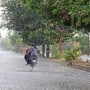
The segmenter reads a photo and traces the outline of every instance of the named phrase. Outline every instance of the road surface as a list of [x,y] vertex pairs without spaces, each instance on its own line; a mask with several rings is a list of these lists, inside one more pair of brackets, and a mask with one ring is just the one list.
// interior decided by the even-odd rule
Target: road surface
[[27,63],[24,60],[23,55],[15,53],[4,51],[0,51],[0,90],[90,90],[90,72],[88,72],[80,70],[73,69],[62,65],[62,64],[55,62],[50,61],[52,60],[45,59],[41,59],[39,58],[37,66],[33,69],[29,66],[24,65]]

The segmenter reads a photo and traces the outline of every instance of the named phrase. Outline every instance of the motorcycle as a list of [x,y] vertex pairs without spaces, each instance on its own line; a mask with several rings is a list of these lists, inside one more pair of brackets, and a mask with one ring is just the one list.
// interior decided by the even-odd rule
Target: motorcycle
[[29,65],[33,68],[37,63],[37,56],[33,55],[34,56],[30,56],[28,62],[29,60]]

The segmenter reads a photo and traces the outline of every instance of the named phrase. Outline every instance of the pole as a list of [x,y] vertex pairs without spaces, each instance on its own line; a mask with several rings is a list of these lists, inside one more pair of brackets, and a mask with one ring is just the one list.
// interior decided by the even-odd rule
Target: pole
[[90,53],[90,41],[89,43],[90,36],[89,35],[90,33],[88,31],[88,57]]

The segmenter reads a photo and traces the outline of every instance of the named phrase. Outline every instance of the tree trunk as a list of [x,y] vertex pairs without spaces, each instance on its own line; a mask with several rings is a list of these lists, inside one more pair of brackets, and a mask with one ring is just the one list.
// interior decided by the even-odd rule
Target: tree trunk
[[46,55],[47,58],[49,58],[50,46],[51,45],[47,44]]
[[59,42],[59,49],[61,55],[62,53],[62,39],[63,41],[62,31],[60,31],[60,35]]
[[45,44],[43,44],[42,47],[42,57],[46,57],[44,56],[45,54]]

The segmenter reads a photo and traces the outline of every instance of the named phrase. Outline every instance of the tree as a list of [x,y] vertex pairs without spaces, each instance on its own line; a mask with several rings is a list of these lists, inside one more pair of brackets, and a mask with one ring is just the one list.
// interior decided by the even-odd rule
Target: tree
[[[52,28],[47,24],[49,24],[51,23],[42,17],[41,16],[42,16],[41,14],[41,12],[39,16],[39,13],[37,12],[40,12],[39,8],[38,2],[39,4],[38,0],[36,3],[34,0],[29,0],[25,2],[27,3],[21,1],[19,2],[18,0],[14,1],[16,0],[11,0],[7,2],[6,2],[5,6],[7,7],[5,15],[8,19],[7,27],[11,29],[11,28],[16,31],[19,31],[19,33],[22,37],[24,41],[25,42],[27,43],[34,42],[38,44],[40,44],[44,43],[44,41],[44,40],[48,42],[45,42],[45,43],[49,44],[54,42],[58,40],[54,38],[56,37],[54,36],[58,35],[54,29],[50,30]],[[26,7],[28,3],[27,2],[30,1],[29,3],[32,3],[28,6],[30,7]],[[37,6],[38,8],[36,8]]]
[[[19,31],[19,33],[22,37],[24,41],[24,42],[28,43],[28,41],[32,42],[36,42],[37,44],[41,44],[47,41],[46,43],[48,44],[57,43],[55,42],[59,41],[59,32],[61,32],[62,28],[64,28],[66,32],[65,31],[64,36],[68,36],[66,35],[67,33],[69,37],[69,33],[73,32],[76,29],[81,30],[78,28],[85,28],[86,31],[89,31],[90,25],[90,9],[89,11],[90,5],[90,1],[88,0],[82,0],[78,1],[74,0],[36,0],[4,0],[6,9],[7,12],[5,14],[8,19],[7,22],[8,20],[7,26],[14,29],[15,31]],[[67,30],[68,27],[74,28],[75,29],[71,29]],[[59,30],[57,30],[57,26],[59,26]],[[61,41],[62,43],[62,40]]]

